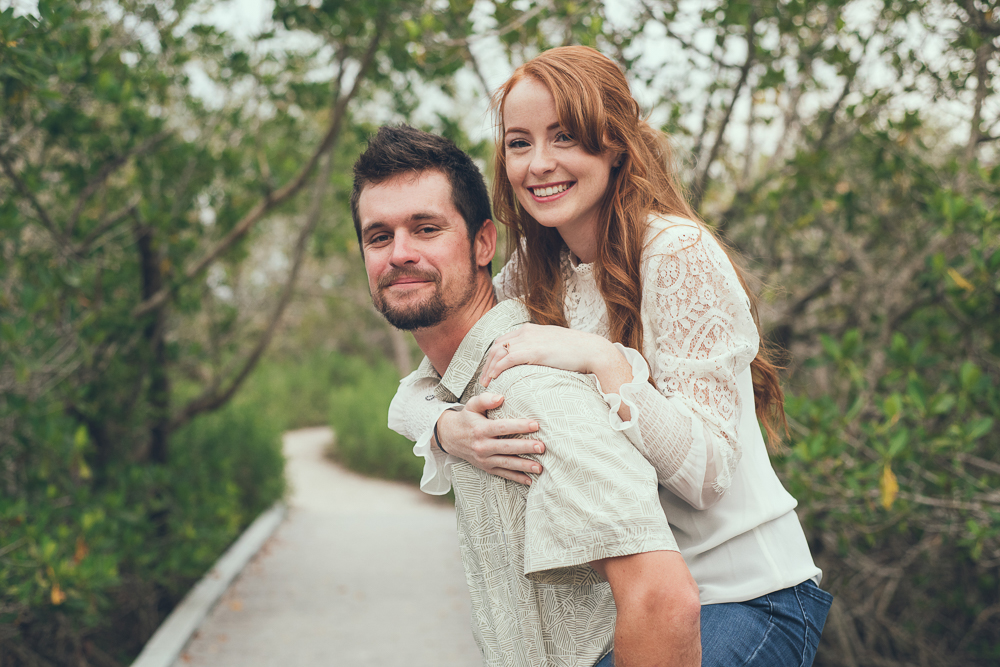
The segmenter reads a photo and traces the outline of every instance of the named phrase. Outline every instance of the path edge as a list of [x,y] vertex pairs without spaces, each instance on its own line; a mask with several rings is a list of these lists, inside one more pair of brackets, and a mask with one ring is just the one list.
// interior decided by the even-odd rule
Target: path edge
[[278,501],[256,519],[191,590],[158,628],[130,667],[172,667],[196,630],[235,578],[259,551],[287,516],[287,505],[282,501]]

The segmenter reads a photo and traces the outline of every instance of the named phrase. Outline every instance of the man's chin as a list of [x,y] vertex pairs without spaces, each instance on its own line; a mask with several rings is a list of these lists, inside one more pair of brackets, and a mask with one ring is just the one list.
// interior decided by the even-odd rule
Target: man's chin
[[444,317],[444,307],[436,305],[410,310],[390,308],[379,308],[382,315],[393,327],[406,331],[410,331],[432,327],[440,323]]

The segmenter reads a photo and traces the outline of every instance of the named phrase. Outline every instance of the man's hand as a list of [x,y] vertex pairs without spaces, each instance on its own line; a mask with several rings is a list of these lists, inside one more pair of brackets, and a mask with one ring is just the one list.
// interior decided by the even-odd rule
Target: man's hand
[[681,555],[674,551],[656,551],[605,559],[590,564],[610,582],[617,609],[617,619],[615,631],[614,656],[616,667],[701,667],[700,614],[701,610],[697,587]]
[[537,462],[516,456],[520,454],[539,454],[544,452],[544,444],[534,439],[508,438],[503,436],[533,433],[539,429],[537,421],[526,419],[503,419],[491,420],[486,416],[486,412],[503,404],[503,397],[495,394],[482,394],[470,399],[462,411],[445,411],[439,419],[437,433],[443,450],[467,461],[474,466],[487,472],[521,484],[530,485],[531,479],[526,473],[541,473],[542,467]]

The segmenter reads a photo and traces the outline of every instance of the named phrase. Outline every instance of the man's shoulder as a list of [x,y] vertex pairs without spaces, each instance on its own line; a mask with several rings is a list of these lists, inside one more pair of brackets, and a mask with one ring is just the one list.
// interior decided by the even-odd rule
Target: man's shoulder
[[508,369],[491,381],[488,390],[494,393],[504,394],[507,390],[519,393],[526,390],[534,391],[542,389],[571,388],[575,391],[592,392],[599,395],[595,382],[590,376],[583,374],[545,366],[529,364],[522,364]]

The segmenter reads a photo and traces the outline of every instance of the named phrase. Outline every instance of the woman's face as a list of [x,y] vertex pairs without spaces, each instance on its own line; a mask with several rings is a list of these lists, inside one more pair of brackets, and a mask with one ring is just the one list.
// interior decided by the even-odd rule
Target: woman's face
[[561,128],[553,96],[543,84],[532,78],[525,78],[515,84],[506,97],[503,108],[504,138],[507,177],[522,207],[541,225],[557,229],[573,253],[584,262],[592,261],[596,252],[597,218],[601,202],[608,187],[613,156],[607,151],[600,155],[593,155],[586,152],[577,140]]

